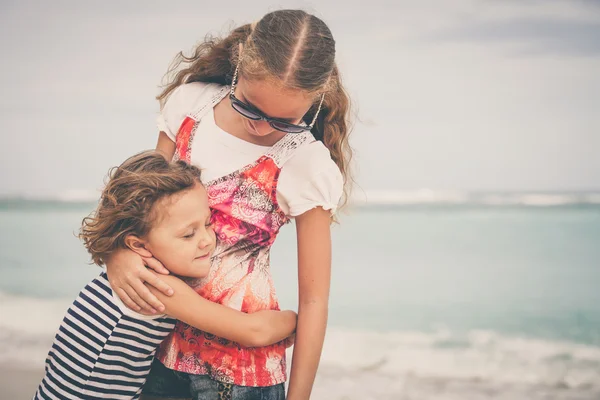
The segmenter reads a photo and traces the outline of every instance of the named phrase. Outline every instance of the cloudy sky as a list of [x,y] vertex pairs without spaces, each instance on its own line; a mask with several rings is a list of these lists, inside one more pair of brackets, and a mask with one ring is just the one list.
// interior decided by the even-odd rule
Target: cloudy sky
[[146,1],[42,2],[0,0],[0,116],[2,144],[0,148],[0,196],[23,194],[41,196],[92,191],[100,187],[107,170],[135,152],[154,147],[157,135],[155,124],[158,103],[154,100],[162,76],[176,52],[190,48],[207,33],[224,33],[231,26],[256,20],[267,11],[284,7],[303,8],[320,16],[330,25],[338,44],[338,62],[353,98],[358,119],[351,139],[356,151],[357,181],[364,190],[412,190],[420,188],[447,190],[600,190],[600,1],[568,0],[405,0],[360,2],[355,0],[336,6],[333,1],[276,2],[267,0],[214,2],[192,1],[150,2]]

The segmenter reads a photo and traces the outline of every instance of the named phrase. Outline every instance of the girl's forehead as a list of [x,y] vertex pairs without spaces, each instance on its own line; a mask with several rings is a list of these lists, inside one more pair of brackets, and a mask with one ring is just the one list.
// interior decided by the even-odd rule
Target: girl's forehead
[[294,89],[288,89],[279,83],[266,80],[256,80],[240,79],[238,86],[245,100],[253,106],[257,108],[268,116],[276,118],[298,118],[304,115],[313,102],[313,98],[307,92]]

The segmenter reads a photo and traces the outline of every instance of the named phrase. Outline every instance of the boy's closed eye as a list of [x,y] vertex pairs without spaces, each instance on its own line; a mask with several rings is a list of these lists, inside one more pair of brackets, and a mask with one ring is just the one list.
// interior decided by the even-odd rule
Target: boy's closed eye
[[[181,237],[185,239],[190,239],[194,237],[197,232],[197,231],[195,228],[193,231],[188,233]],[[208,221],[205,225],[205,229],[210,229],[212,226],[212,222]]]
[[196,232],[196,230],[193,230],[193,231],[183,236],[184,239],[189,239],[193,238]]

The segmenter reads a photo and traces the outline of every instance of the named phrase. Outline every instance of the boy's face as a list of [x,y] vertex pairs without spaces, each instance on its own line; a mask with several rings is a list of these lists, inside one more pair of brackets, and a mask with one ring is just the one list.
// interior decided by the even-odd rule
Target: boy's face
[[194,188],[164,199],[155,206],[156,217],[152,228],[146,238],[145,248],[173,274],[187,277],[202,278],[208,274],[210,267],[210,257],[215,247],[215,234],[210,224],[210,211],[206,191],[202,185],[197,184]]

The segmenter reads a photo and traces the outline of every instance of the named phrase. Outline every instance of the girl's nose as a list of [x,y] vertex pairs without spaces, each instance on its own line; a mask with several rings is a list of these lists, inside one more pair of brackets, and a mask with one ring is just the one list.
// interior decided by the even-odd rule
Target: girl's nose
[[257,132],[260,136],[265,136],[273,132],[274,128],[266,121],[261,121],[263,120],[259,121],[254,121],[254,127]]

